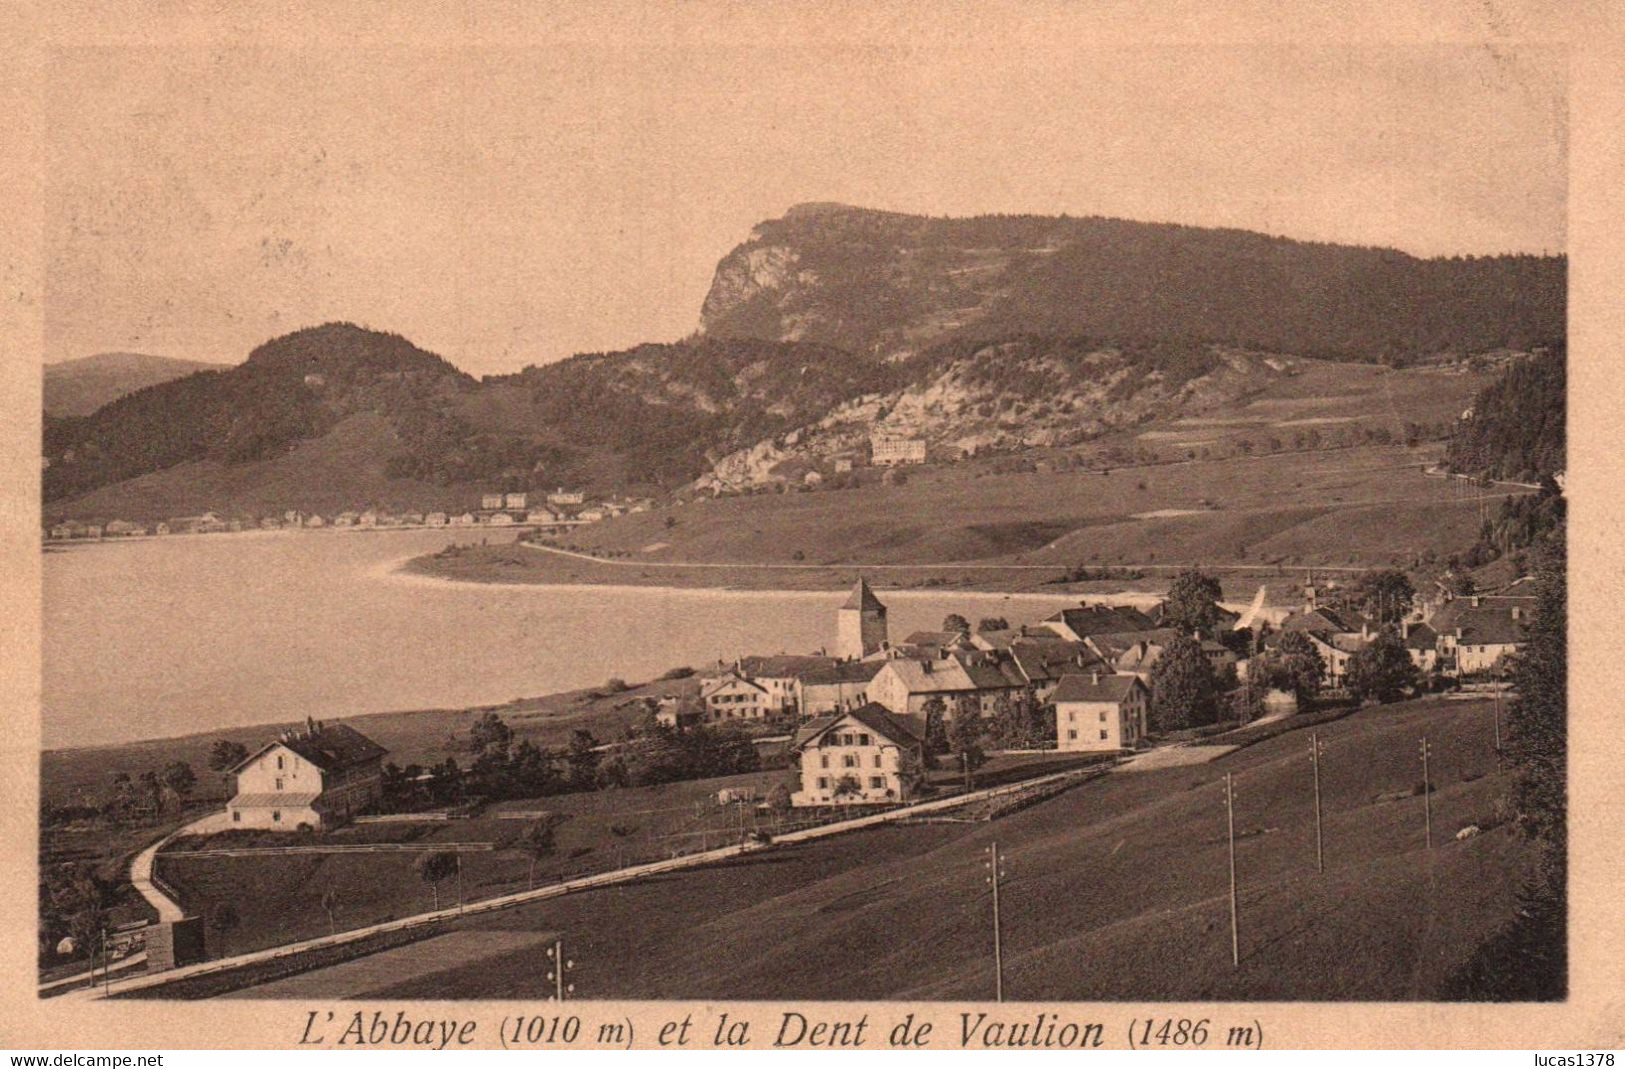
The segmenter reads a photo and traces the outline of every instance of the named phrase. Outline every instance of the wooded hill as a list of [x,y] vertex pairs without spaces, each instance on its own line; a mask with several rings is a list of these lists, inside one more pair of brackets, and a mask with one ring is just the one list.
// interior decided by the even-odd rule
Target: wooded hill
[[1456,472],[1529,482],[1566,469],[1566,362],[1564,348],[1559,345],[1510,364],[1500,378],[1480,392],[1466,417],[1457,424],[1447,452],[1447,464]]
[[869,397],[882,409],[903,391],[952,392],[964,405],[929,433],[945,443],[986,435],[979,419],[1019,446],[1025,422],[1042,418],[1046,440],[1068,443],[1157,415],[1175,416],[1253,388],[1280,369],[1270,353],[1401,363],[1433,355],[1561,342],[1564,260],[1539,257],[1420,260],[1394,252],[1298,242],[1246,233],[1096,219],[1009,217],[942,220],[825,206],[800,209],[765,224],[719,265],[698,335],[680,342],[589,354],[478,381],[399,336],[339,323],[301,330],[261,345],[242,365],[147,387],[85,416],[45,421],[47,516],[223,507],[222,487],[245,508],[327,508],[457,499],[477,489],[577,485],[599,492],[659,492],[696,478],[725,456],[827,419],[874,419],[856,402]]

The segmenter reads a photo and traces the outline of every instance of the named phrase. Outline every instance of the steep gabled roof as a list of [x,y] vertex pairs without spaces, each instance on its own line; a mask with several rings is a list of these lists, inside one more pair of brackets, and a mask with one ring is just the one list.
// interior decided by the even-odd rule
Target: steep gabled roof
[[1165,647],[1180,637],[1182,633],[1172,628],[1155,628],[1151,629],[1096,634],[1089,636],[1089,645],[1103,657],[1112,658],[1123,654],[1141,642],[1160,647]]
[[869,661],[851,661],[835,663],[824,667],[807,671],[800,676],[803,685],[824,685],[868,683],[878,674],[886,662],[878,660]]
[[1046,618],[1046,622],[1053,622],[1062,624],[1081,639],[1096,634],[1152,629],[1154,623],[1145,613],[1128,606],[1084,605],[1077,608],[1064,609]]
[[1322,607],[1317,609],[1294,612],[1281,621],[1279,630],[1286,631],[1290,630],[1317,631],[1336,633],[1355,631],[1336,611]]
[[885,611],[885,606],[875,595],[864,578],[860,577],[857,581],[846,603],[842,605],[843,610]]
[[845,720],[854,720],[896,745],[907,747],[919,747],[922,741],[906,719],[895,716],[880,703],[870,702],[854,710],[812,718],[797,731],[791,746],[792,750],[799,750],[816,740]]
[[1125,699],[1136,686],[1144,687],[1138,676],[1130,674],[1075,673],[1063,676],[1051,698],[1051,702],[1106,702],[1119,703]]
[[1010,645],[1011,658],[1028,681],[1035,684],[1058,680],[1070,672],[1085,671],[1094,666],[1101,666],[1105,663],[1082,642],[1061,640],[1039,641],[1017,640]]
[[265,744],[231,769],[233,773],[246,766],[277,745],[285,746],[323,772],[335,772],[381,758],[389,751],[358,731],[344,724],[316,725],[312,722],[306,722],[312,725],[304,732],[285,735]]

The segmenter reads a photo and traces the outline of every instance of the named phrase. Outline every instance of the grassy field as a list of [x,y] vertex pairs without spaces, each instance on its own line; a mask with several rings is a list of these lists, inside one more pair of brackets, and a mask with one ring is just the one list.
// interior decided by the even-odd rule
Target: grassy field
[[1484,507],[1494,507],[1515,488],[1484,490],[1422,474],[1434,451],[1370,446],[1354,448],[1113,469],[1109,475],[1093,472],[993,474],[986,465],[964,464],[918,470],[900,487],[871,484],[848,490],[725,498],[620,517],[560,536],[562,546],[601,558],[568,557],[513,545],[471,547],[454,556],[417,559],[413,569],[446,578],[514,582],[575,582],[825,589],[848,584],[854,567],[872,568],[878,581],[895,586],[949,586],[1001,590],[1065,590],[1054,581],[1073,564],[1140,570],[1148,579],[1077,585],[1077,591],[1147,586],[1147,581],[1190,562],[1225,569],[1249,593],[1258,580],[1311,566],[1350,569],[1412,562],[1429,552],[1441,560],[1475,541]]
[[[1315,873],[1306,733],[1290,732],[1200,766],[1111,775],[987,825],[889,826],[468,920],[434,942],[444,952],[353,975],[350,987],[319,971],[247,995],[424,998],[541,998],[546,987],[529,942],[539,933],[561,933],[577,962],[576,985],[587,998],[991,998],[989,910],[982,869],[983,849],[996,839],[1009,862],[1003,902],[1007,997],[1018,1000],[1127,999],[1427,999],[1437,996],[1447,977],[1510,912],[1532,850],[1509,826],[1491,827],[1507,783],[1492,750],[1488,708],[1484,703],[1425,701],[1370,709],[1317,729],[1325,743],[1326,873]],[[1236,779],[1242,962],[1231,968],[1221,780],[1227,771]],[[1435,748],[1434,850],[1424,850],[1417,739],[1425,731]],[[1471,822],[1490,829],[1458,843],[1453,834]]]
[[[718,790],[749,790],[764,798],[779,782],[793,785],[793,773],[781,769],[650,787],[578,793],[498,803],[474,820],[353,825],[309,842],[349,846],[374,843],[445,844],[489,844],[495,849],[462,851],[464,901],[474,901],[528,888],[533,877],[530,860],[514,843],[538,811],[562,818],[556,829],[556,854],[535,863],[536,886],[570,876],[663,859],[736,841],[747,831],[775,832],[809,819],[805,812],[778,819],[747,806],[717,804]],[[342,902],[331,921],[340,931],[433,909],[436,894],[414,871],[415,853],[392,852],[278,856],[273,860],[248,857],[187,857],[185,851],[290,845],[288,835],[230,832],[182,839],[160,855],[161,874],[180,893],[187,910],[212,918],[221,904],[231,902],[241,918],[239,929],[212,935],[211,956],[249,951],[327,933],[330,921],[319,903],[328,889]],[[976,784],[987,785],[1092,763],[1090,755],[1021,754],[995,757],[977,773]],[[931,776],[939,790],[961,790],[961,774],[946,768]],[[440,903],[456,902],[457,883],[449,880],[440,887]]]

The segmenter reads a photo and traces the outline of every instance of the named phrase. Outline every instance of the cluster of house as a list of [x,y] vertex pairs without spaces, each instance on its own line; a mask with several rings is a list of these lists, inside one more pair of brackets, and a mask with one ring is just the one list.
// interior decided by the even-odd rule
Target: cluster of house
[[[830,655],[742,657],[701,677],[698,703],[668,702],[656,715],[669,726],[689,722],[781,721],[798,725],[791,744],[800,761],[801,789],[792,797],[795,805],[897,801],[911,796],[922,764],[925,717],[932,706],[956,716],[991,717],[1005,701],[1031,700],[1054,709],[1057,749],[1073,753],[1134,749],[1147,734],[1152,666],[1181,630],[1164,625],[1162,604],[1149,610],[1100,604],[1063,609],[1036,624],[993,631],[914,632],[896,644],[889,640],[886,607],[861,578],[837,614],[837,645]],[[1533,597],[1511,591],[1503,595],[1459,598],[1424,604],[1401,626],[1404,642],[1418,668],[1455,677],[1491,672],[1521,646]],[[1287,631],[1303,632],[1326,662],[1328,689],[1342,688],[1351,656],[1377,634],[1372,620],[1353,620],[1319,604],[1312,586],[1301,608],[1284,616],[1263,642],[1267,650]],[[1231,647],[1210,637],[1197,639],[1213,669],[1245,677],[1248,660]],[[1252,615],[1221,610],[1217,631],[1255,625]]]
[[593,523],[627,513],[647,511],[654,506],[651,499],[587,501],[585,492],[559,489],[546,495],[544,503],[530,503],[526,492],[483,493],[480,508],[461,511],[394,511],[376,509],[348,510],[327,516],[295,509],[257,518],[224,518],[212,511],[163,521],[151,526],[118,519],[102,524],[65,520],[48,527],[46,538],[53,540],[118,538],[151,535],[221,533],[260,529],[362,529],[404,527],[520,526],[561,528]]
[[[1133,749],[1148,735],[1151,668],[1180,631],[1164,625],[1162,604],[1148,610],[1100,604],[1064,608],[1035,624],[988,631],[921,631],[891,643],[887,608],[861,577],[837,613],[836,646],[829,654],[742,657],[701,676],[697,702],[668,701],[655,714],[667,726],[706,722],[783,722],[796,725],[790,747],[799,763],[800,788],[791,795],[793,806],[895,802],[913,797],[924,774],[926,715],[992,717],[1005,702],[1032,700],[1054,709],[1057,749],[1064,752],[1109,752]],[[383,748],[350,727],[312,721],[269,742],[234,768],[239,791],[227,806],[232,827],[322,829],[345,821],[380,800]],[[1401,626],[1404,645],[1419,669],[1454,676],[1494,674],[1522,647],[1535,599],[1519,583],[1500,594],[1428,599]],[[1351,656],[1376,636],[1373,622],[1321,605],[1311,584],[1300,608],[1282,617],[1261,643],[1266,651],[1291,631],[1307,636],[1326,662],[1328,688],[1342,686]],[[1214,669],[1245,675],[1249,661],[1221,642],[1205,639],[1200,645]],[[1221,610],[1217,631],[1253,626],[1254,616]]]

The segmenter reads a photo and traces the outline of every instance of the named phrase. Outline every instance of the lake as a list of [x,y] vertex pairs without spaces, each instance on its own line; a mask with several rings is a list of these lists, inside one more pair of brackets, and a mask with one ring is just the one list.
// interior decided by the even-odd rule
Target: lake
[[[394,573],[397,562],[470,537],[471,531],[414,530],[363,532],[270,532],[163,538],[76,546],[44,555],[43,744],[48,748],[160,738],[222,727],[417,708],[465,707],[601,684],[612,676],[640,682],[680,664],[698,667],[746,653],[811,652],[835,642],[835,614],[846,592],[739,592],[618,587],[463,584]],[[1012,622],[1037,620],[1075,597],[882,591],[894,640],[916,630],[937,628],[945,614],[1008,616]]]

